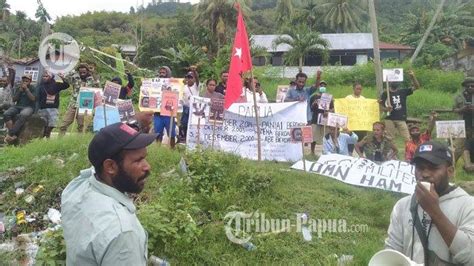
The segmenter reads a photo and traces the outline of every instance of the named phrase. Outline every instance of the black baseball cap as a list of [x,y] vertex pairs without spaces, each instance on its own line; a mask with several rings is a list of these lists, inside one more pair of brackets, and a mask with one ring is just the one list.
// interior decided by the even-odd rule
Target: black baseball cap
[[193,72],[190,71],[186,73],[188,74],[185,75],[186,78],[189,77],[193,78],[194,77]]
[[99,167],[107,159],[109,159],[116,155],[123,150],[132,150],[144,148],[154,142],[157,136],[156,134],[146,134],[140,133],[128,125],[119,122],[105,127],[103,128],[97,133],[89,144],[88,153],[89,160],[94,167]]
[[438,142],[432,141],[428,141],[418,146],[416,150],[413,158],[411,162],[416,164],[417,160],[422,159],[426,160],[436,165],[439,165],[445,163],[452,164],[452,160],[453,156],[450,150],[447,145]]

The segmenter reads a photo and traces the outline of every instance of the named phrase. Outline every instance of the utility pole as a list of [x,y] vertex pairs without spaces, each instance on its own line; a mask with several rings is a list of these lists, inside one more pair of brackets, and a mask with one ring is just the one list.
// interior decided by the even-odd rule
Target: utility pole
[[430,23],[428,28],[424,34],[414,53],[410,59],[410,64],[412,64],[418,55],[422,48],[434,25],[439,16],[444,5],[446,1],[447,0],[441,0],[441,1]]
[[373,42],[374,62],[376,78],[376,87],[379,94],[380,95],[381,95],[383,90],[382,73],[382,68],[380,58],[379,40],[378,35],[378,28],[377,24],[375,8],[374,4],[374,0],[368,0],[370,20],[372,36],[373,36]]

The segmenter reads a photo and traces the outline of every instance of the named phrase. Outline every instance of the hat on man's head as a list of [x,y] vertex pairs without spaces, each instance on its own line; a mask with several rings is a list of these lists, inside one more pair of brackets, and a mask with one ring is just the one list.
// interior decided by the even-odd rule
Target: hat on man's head
[[146,134],[140,133],[131,127],[125,124],[119,122],[103,128],[97,133],[89,144],[88,153],[89,160],[94,167],[101,166],[104,161],[113,157],[123,150],[134,150],[144,148],[154,142],[157,136],[156,134]]
[[466,77],[462,83],[462,86],[466,86],[467,84],[472,83],[474,84],[474,77]]
[[31,81],[32,81],[32,76],[30,74],[26,74],[21,77],[23,79],[27,79]]
[[327,85],[327,82],[323,80],[319,82],[321,83],[319,84],[323,84]]
[[411,162],[416,164],[419,159],[423,159],[432,163],[432,164],[439,165],[445,163],[452,164],[452,160],[453,156],[450,150],[447,145],[438,142],[432,141],[428,141],[418,146],[416,150],[413,158]]
[[185,76],[186,78],[189,77],[193,78],[194,76],[193,72],[189,71],[190,72],[187,72]]
[[122,79],[120,77],[116,77],[114,78],[110,81],[115,82],[119,84],[122,85]]

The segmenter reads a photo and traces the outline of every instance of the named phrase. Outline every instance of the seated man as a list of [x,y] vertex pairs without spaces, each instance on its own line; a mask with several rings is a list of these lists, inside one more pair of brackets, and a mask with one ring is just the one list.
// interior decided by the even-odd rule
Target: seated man
[[[468,194],[461,188],[450,184],[449,179],[454,175],[454,168],[452,164],[452,153],[446,145],[430,141],[424,143],[417,148],[412,161],[415,165],[415,175],[418,182],[416,186],[414,195],[405,197],[396,203],[391,214],[391,220],[385,245],[386,248],[399,251],[417,263],[424,263],[424,265],[474,265],[474,198]],[[429,189],[424,186],[424,181],[430,185]]]
[[[32,79],[30,75],[22,75],[22,81],[14,96],[13,95],[13,100],[16,104],[8,109],[4,114],[5,125],[8,130],[7,136],[5,138],[5,143],[11,143],[16,140],[21,129],[25,123],[28,118],[33,114],[35,106],[36,96],[35,90],[31,83]],[[13,121],[18,114],[18,116],[15,122]]]
[[385,125],[381,122],[375,122],[373,125],[373,133],[369,134],[365,137],[359,142],[355,144],[355,149],[360,158],[366,158],[376,163],[380,163],[391,160],[398,160],[398,150],[394,143],[385,135]]
[[324,137],[323,142],[323,154],[339,154],[349,156],[348,144],[355,144],[358,139],[357,135],[345,127],[341,133],[334,127],[329,127],[329,133]]

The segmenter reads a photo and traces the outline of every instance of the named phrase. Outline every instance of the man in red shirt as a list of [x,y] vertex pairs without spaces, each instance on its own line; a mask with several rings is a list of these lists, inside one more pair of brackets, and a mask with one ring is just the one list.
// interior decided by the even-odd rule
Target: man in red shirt
[[405,147],[405,160],[409,162],[411,161],[418,146],[423,143],[431,140],[431,134],[434,127],[437,116],[437,114],[433,112],[430,116],[428,128],[424,133],[420,133],[420,129],[418,125],[414,124],[409,127],[410,140],[406,142]]

